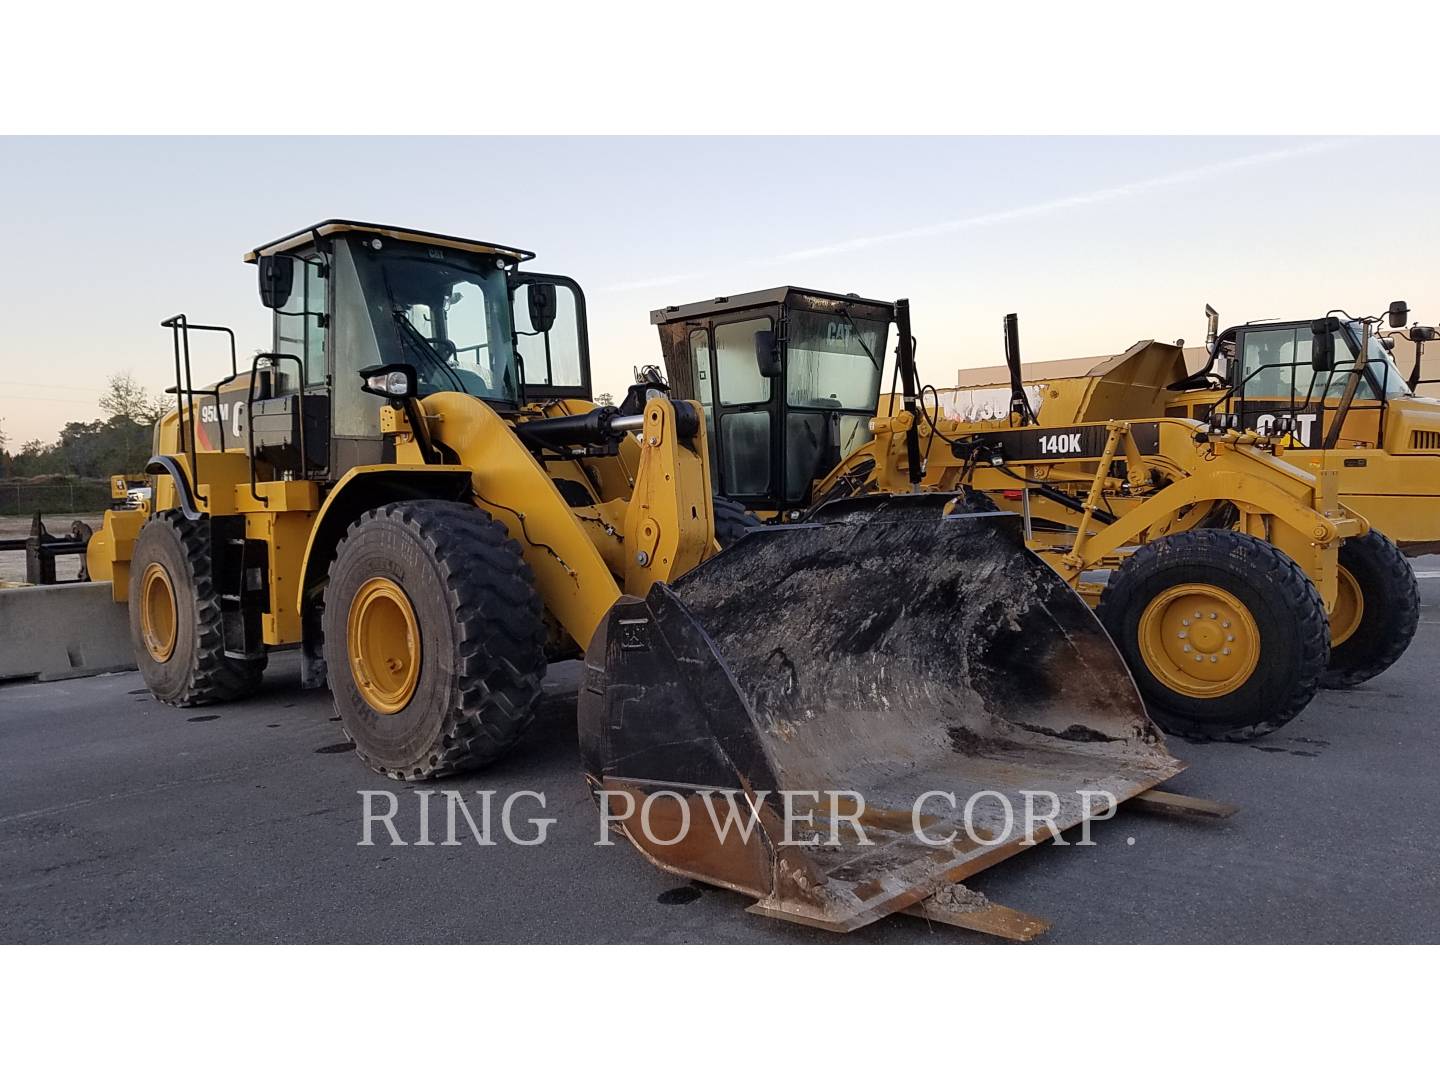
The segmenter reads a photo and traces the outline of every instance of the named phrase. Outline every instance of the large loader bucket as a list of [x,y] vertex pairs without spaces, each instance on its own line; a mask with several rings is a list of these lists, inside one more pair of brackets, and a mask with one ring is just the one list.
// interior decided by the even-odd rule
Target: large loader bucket
[[1045,815],[1062,831],[1178,773],[1118,653],[1084,602],[1027,549],[1014,514],[941,515],[944,498],[920,494],[830,505],[825,521],[757,530],[676,582],[616,604],[589,647],[579,712],[582,761],[593,791],[614,828],[661,867],[754,896],[754,911],[842,932],[902,910],[1052,834]]

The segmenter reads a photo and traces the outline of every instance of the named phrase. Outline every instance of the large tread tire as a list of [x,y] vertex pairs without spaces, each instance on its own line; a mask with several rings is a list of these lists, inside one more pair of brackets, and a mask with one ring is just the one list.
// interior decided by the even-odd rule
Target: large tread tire
[[[1297,715],[1316,695],[1329,658],[1329,622],[1322,597],[1298,564],[1273,545],[1249,535],[1223,529],[1205,529],[1163,537],[1141,547],[1112,573],[1095,612],[1125,658],[1153,720],[1168,733],[1196,741],[1246,741],[1273,732]],[[1259,632],[1259,656],[1252,673],[1238,687],[1218,697],[1191,696],[1180,692],[1149,669],[1138,640],[1141,619],[1150,603],[1169,589],[1193,583],[1225,590],[1243,605]]]
[[[339,718],[358,755],[374,770],[396,779],[425,780],[480,766],[498,759],[517,742],[532,719],[546,667],[542,604],[518,544],[483,509],[438,499],[389,503],[369,512],[350,527],[332,562],[322,618],[325,658]],[[397,584],[413,608],[419,635],[419,671],[413,692],[400,710],[387,713],[372,708],[358,687],[346,637],[351,605],[362,585],[379,576]]]
[[[137,666],[155,699],[179,707],[241,700],[255,692],[261,683],[267,657],[244,660],[227,657],[224,652],[221,605],[214,578],[210,519],[191,521],[175,510],[155,514],[141,529],[131,556],[129,619]],[[152,563],[161,566],[173,590],[176,623],[173,650],[164,661],[155,658],[145,644],[142,626],[142,584]]]
[[1379,675],[1397,661],[1409,646],[1419,626],[1420,602],[1418,583],[1408,561],[1395,544],[1378,531],[1372,530],[1365,535],[1346,539],[1340,550],[1340,566],[1351,575],[1364,601],[1360,623],[1346,640],[1332,647],[1329,665],[1322,679],[1322,686],[1329,689],[1348,689]]
[[762,520],[738,502],[721,496],[713,496],[713,512],[716,541],[723,550],[737,541],[749,531],[763,526]]

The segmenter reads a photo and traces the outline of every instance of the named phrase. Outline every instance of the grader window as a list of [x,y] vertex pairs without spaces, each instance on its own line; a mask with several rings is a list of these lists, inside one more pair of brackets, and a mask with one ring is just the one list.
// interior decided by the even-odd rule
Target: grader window
[[874,411],[878,402],[886,325],[877,321],[809,312],[791,312],[787,334],[786,403],[797,406]]
[[769,317],[719,325],[715,327],[716,372],[718,376],[720,405],[754,404],[767,401],[771,398],[770,379],[761,374],[757,363],[755,332],[773,329],[773,321]]
[[721,452],[726,494],[734,496],[763,496],[770,494],[771,456],[770,413],[762,411],[742,411],[722,414],[720,418]]

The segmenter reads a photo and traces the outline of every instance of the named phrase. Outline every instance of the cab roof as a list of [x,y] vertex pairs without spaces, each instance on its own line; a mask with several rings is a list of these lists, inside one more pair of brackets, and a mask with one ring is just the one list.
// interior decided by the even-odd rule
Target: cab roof
[[494,254],[520,262],[535,258],[534,253],[518,248],[409,228],[343,219],[328,219],[314,225],[291,233],[256,248],[245,254],[244,261],[248,263],[255,262],[260,255],[278,254],[306,246],[318,238],[348,233],[361,233],[383,236],[393,240],[426,244],[481,254]]
[[841,294],[793,286],[784,286],[775,288],[730,296],[724,296],[684,305],[673,305],[651,311],[651,323],[657,325],[688,320],[733,311],[774,304],[789,305],[796,299],[807,299],[818,302],[823,306],[862,306],[892,311],[894,306],[891,302],[863,298],[854,293]]

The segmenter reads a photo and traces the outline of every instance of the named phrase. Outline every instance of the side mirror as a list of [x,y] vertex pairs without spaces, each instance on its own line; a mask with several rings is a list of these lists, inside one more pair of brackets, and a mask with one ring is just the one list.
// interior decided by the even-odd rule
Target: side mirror
[[260,255],[257,261],[259,290],[262,305],[270,309],[281,309],[288,301],[293,287],[295,258],[288,255]]
[[782,372],[782,366],[774,330],[758,330],[754,335],[757,364],[761,376],[767,378],[778,377]]
[[1390,304],[1388,310],[1388,323],[1391,328],[1403,328],[1408,320],[1409,314],[1409,308],[1406,302],[1397,300]]
[[384,364],[361,369],[358,374],[362,380],[362,391],[387,398],[392,402],[399,402],[414,396],[418,382],[417,370],[410,364]]
[[1312,341],[1311,366],[1317,372],[1329,372],[1333,370],[1335,361],[1334,348],[1334,334],[1339,328],[1339,321],[1334,316],[1312,321],[1311,325]]
[[527,298],[529,319],[533,330],[538,333],[548,333],[555,323],[557,314],[557,298],[556,287],[553,283],[539,282],[532,282],[527,285]]

